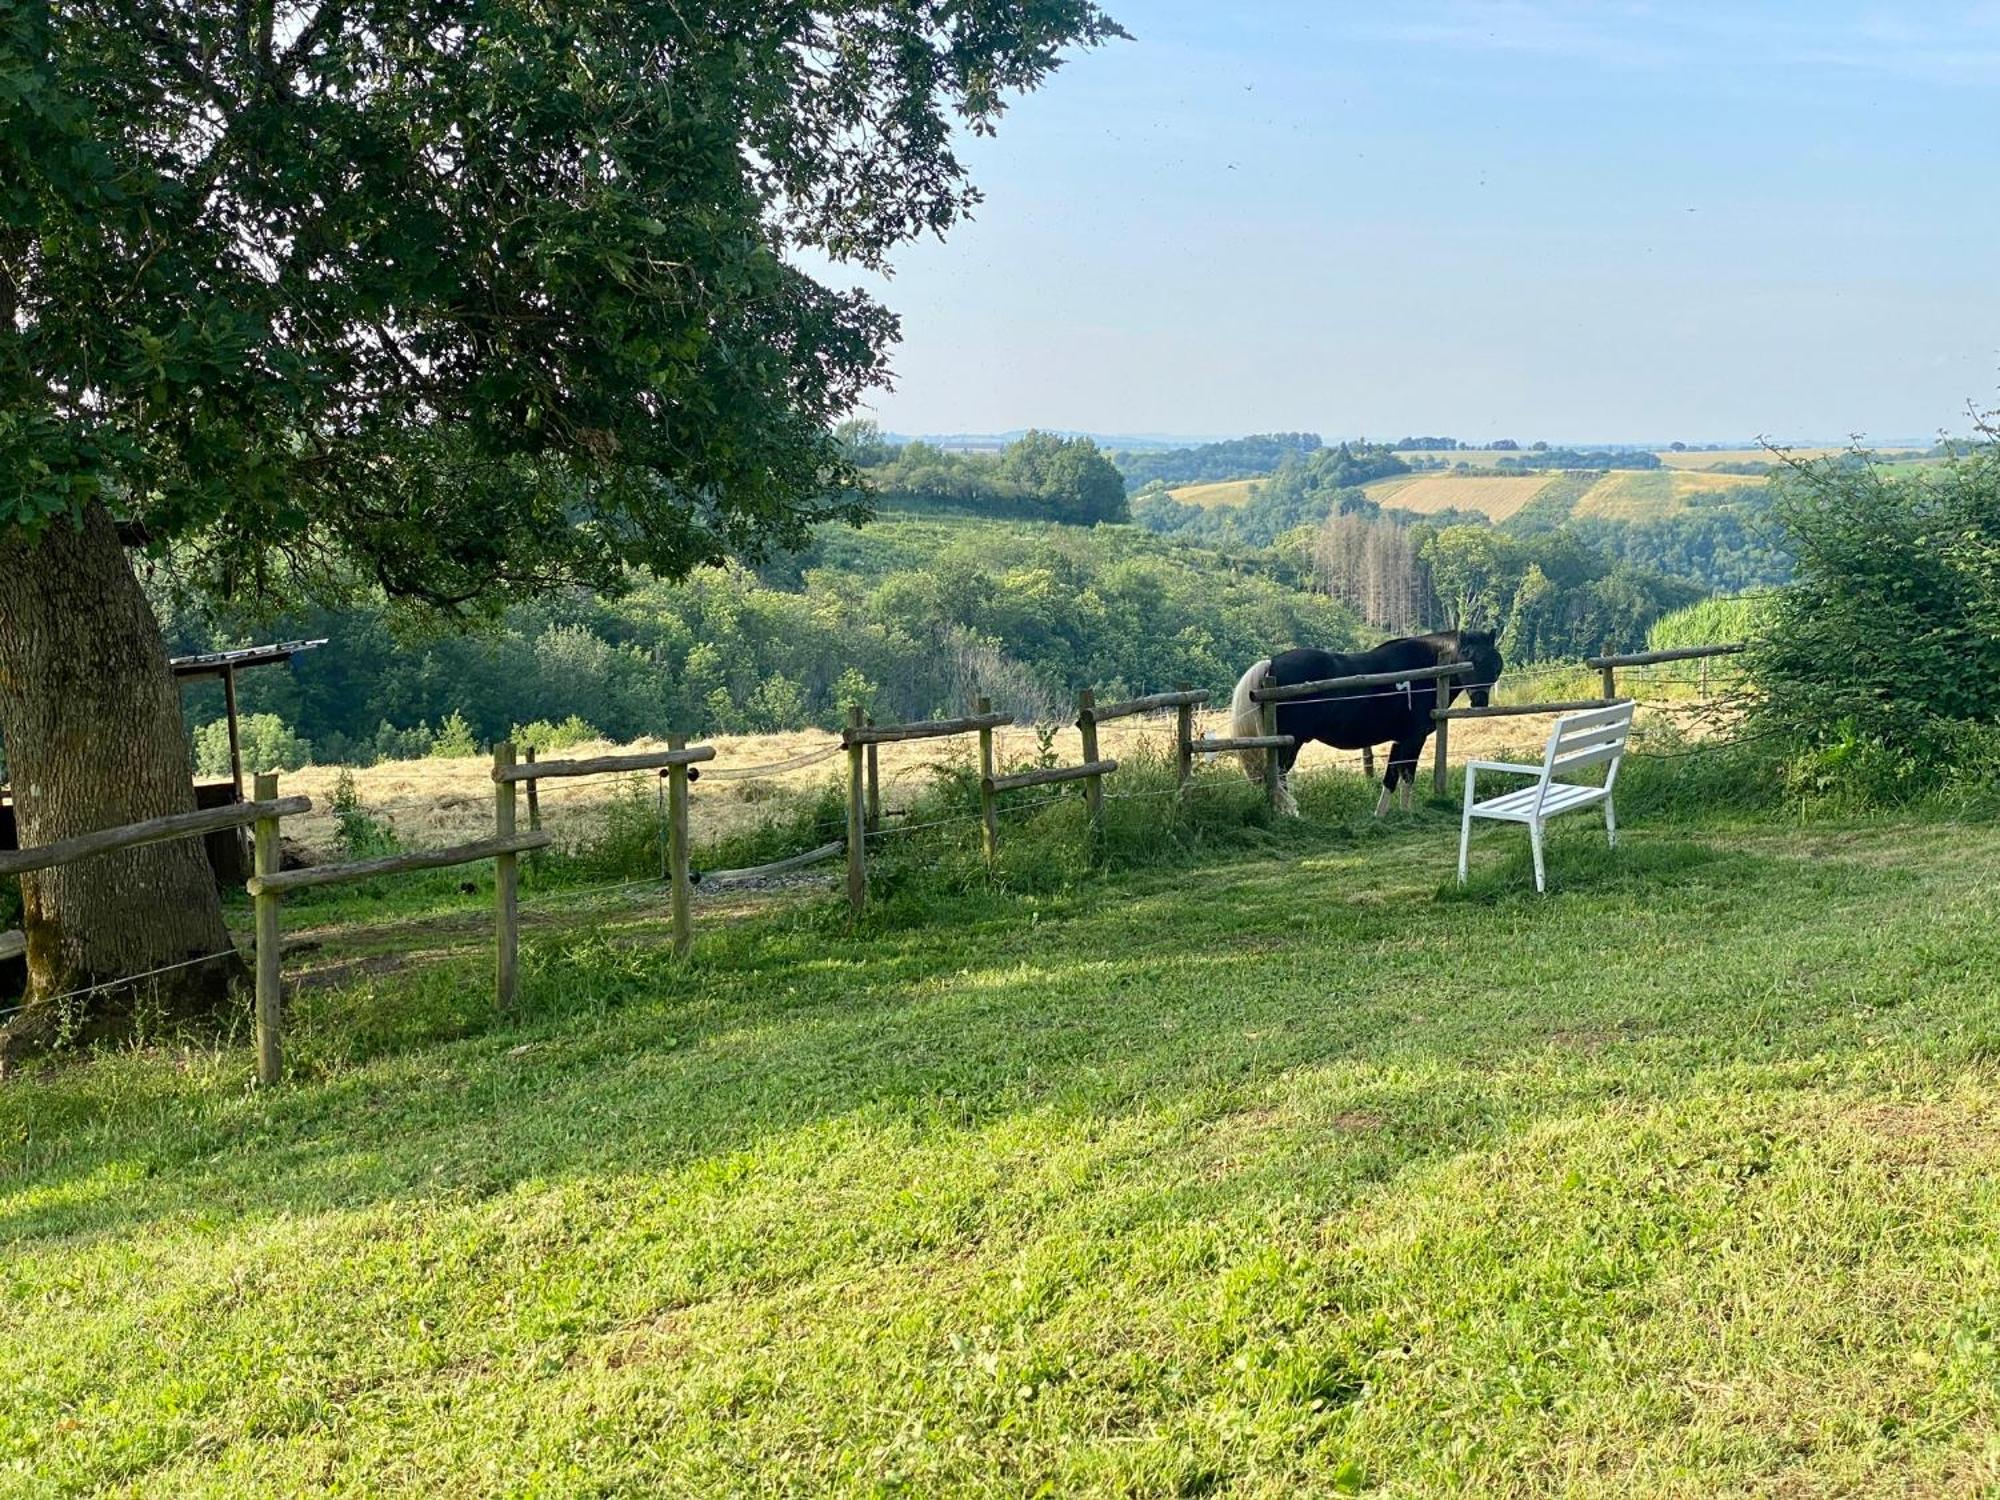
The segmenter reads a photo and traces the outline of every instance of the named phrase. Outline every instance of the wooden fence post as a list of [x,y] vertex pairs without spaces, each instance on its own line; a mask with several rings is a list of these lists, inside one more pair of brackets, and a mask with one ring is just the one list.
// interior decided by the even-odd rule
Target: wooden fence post
[[[1094,689],[1086,688],[1079,691],[1077,725],[1081,738],[1083,762],[1094,765],[1099,759]],[[1103,841],[1103,804],[1101,775],[1094,774],[1086,778],[1086,800],[1088,815],[1089,858],[1093,861],[1098,857]]]
[[[496,891],[496,1006],[502,1014],[511,1013],[516,1006],[518,979],[518,854],[504,853],[495,857]],[[516,831],[516,783],[501,778],[496,781],[495,829],[498,837],[512,836]],[[504,740],[494,746],[495,773],[511,770],[517,761],[513,742]]]
[[[878,832],[881,826],[881,811],[878,746],[871,742],[866,749],[866,778],[867,832]],[[866,716],[864,722],[869,728],[874,726],[873,716]]]
[[1364,775],[1366,779],[1372,781],[1375,777],[1375,759],[1373,746],[1364,746],[1361,751]]
[[[684,958],[690,950],[692,939],[689,866],[689,767],[683,763],[668,767],[668,836],[670,883],[670,900],[674,953]],[[685,749],[685,735],[674,734],[669,737],[669,749]]]
[[[997,797],[992,787],[995,771],[993,731],[991,727],[983,727],[978,730],[980,762],[980,798],[985,859],[990,874],[996,866],[998,833],[997,812]],[[990,697],[981,696],[976,699],[975,714],[986,715],[992,712]]]
[[[1178,791],[1184,795],[1191,779],[1193,724],[1194,704],[1182,703],[1176,706],[1176,770]],[[1185,693],[1192,690],[1190,683],[1178,683],[1176,691]]]
[[[1436,741],[1433,777],[1434,795],[1441,798],[1445,795],[1447,786],[1449,719],[1438,718],[1433,721]],[[1439,679],[1434,683],[1436,703],[1439,709],[1449,708],[1450,699],[1444,679]]]
[[1615,700],[1617,696],[1615,667],[1608,660],[1612,653],[1612,643],[1607,641],[1604,645],[1602,654],[1607,660],[1601,669],[1602,681],[1602,698],[1607,701]]
[[[541,827],[541,818],[537,780],[529,779],[524,783],[525,789],[529,831],[539,831]],[[536,759],[536,748],[531,744],[523,747],[521,753],[525,763],[532,765]]]
[[[255,1031],[258,1085],[276,1085],[282,1077],[282,1049],[280,897],[277,893],[261,893],[253,897],[256,971],[255,1004]],[[274,816],[257,819],[254,828],[254,873],[260,876],[278,873],[281,861],[279,820]],[[268,803],[278,798],[278,775],[266,772],[255,775],[254,800]]]
[[864,727],[865,713],[858,704],[849,708],[848,723],[849,792],[847,815],[847,888],[852,918],[859,919],[866,903],[865,800],[865,775],[866,747],[859,741],[858,732]]
[[[1268,804],[1275,809],[1279,805],[1281,768],[1279,748],[1266,748],[1264,783]],[[1268,737],[1277,735],[1277,702],[1265,701],[1260,705],[1259,734]],[[1265,685],[1269,685],[1270,674],[1267,669]]]

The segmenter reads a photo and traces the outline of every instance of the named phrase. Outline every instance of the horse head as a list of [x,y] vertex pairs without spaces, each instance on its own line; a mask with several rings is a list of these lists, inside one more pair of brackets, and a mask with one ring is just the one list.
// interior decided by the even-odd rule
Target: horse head
[[1458,636],[1458,660],[1472,662],[1474,670],[1461,680],[1473,707],[1488,707],[1491,691],[1503,670],[1503,660],[1492,631],[1461,631]]

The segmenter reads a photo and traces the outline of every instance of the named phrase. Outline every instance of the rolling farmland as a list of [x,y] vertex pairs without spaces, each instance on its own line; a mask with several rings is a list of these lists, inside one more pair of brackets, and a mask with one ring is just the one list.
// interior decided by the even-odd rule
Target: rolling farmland
[[1497,523],[1508,519],[1532,501],[1559,486],[1582,484],[1570,514],[1629,520],[1654,519],[1686,510],[1697,498],[1739,489],[1748,500],[1765,481],[1760,477],[1666,470],[1610,470],[1594,480],[1557,473],[1502,475],[1445,473],[1396,476],[1366,485],[1367,494],[1382,506],[1429,515],[1455,510],[1481,512]]
[[1503,476],[1444,474],[1400,475],[1366,485],[1368,495],[1382,505],[1429,515],[1449,510],[1481,511],[1495,521],[1506,520],[1561,475],[1548,473]]

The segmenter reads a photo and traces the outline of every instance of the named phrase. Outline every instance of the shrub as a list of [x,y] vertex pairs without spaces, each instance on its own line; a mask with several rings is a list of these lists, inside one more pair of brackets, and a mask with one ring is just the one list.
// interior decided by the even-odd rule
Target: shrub
[[601,740],[605,737],[593,726],[573,713],[559,724],[544,720],[514,726],[509,737],[518,746],[532,746],[539,752],[571,748],[580,744]]
[[1771,597],[1766,631],[1753,645],[1750,667],[1763,693],[1759,713],[1771,726],[1795,732],[1815,752],[1799,764],[1806,781],[1878,787],[1884,794],[1938,784],[1967,745],[1963,727],[2000,718],[2000,451],[1991,442],[1939,469],[1897,479],[1861,462],[1831,461],[1803,466],[1781,487],[1775,509],[1798,556],[1795,583]]
[[[238,722],[244,772],[297,770],[312,762],[312,743],[296,734],[276,714],[264,713],[243,716]],[[232,770],[228,721],[225,717],[199,727],[194,734],[194,754],[197,774],[214,777],[227,776]]]
[[426,724],[422,723],[408,729],[399,729],[384,720],[375,732],[371,747],[375,761],[425,758],[430,754],[435,737]]
[[428,749],[428,755],[435,758],[470,758],[480,754],[480,747],[467,720],[459,711],[453,711],[440,726]]
[[343,767],[336,780],[331,805],[337,828],[337,836],[344,852],[350,858],[363,858],[393,851],[397,845],[392,831],[361,805],[351,769]]

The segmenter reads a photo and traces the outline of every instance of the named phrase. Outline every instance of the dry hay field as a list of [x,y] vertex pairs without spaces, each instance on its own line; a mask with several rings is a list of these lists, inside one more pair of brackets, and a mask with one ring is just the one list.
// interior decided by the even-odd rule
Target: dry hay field
[[[770,765],[837,748],[837,737],[820,729],[712,738],[718,758],[704,766],[690,798],[691,830],[696,843],[756,826],[771,817],[775,804],[844,780],[846,761],[837,752],[806,765],[740,778],[728,774],[739,768]],[[389,826],[405,849],[439,847],[491,835],[494,798],[488,757],[387,762],[350,771],[362,810]],[[609,806],[619,796],[653,798],[656,778],[647,772],[541,782],[540,799],[544,826],[562,844],[579,843],[597,831]],[[878,748],[884,806],[896,810],[915,800],[942,768],[975,764],[977,737],[967,736],[886,744]],[[286,834],[322,857],[335,857],[338,847],[331,805],[341,766],[312,766],[282,776],[282,791],[312,797],[313,812],[286,822]],[[1454,722],[1451,731],[1452,764],[1473,756],[1500,757],[1533,751],[1545,740],[1550,719],[1539,716]],[[1122,759],[1147,750],[1164,757],[1172,752],[1173,720],[1171,713],[1118,720],[1099,729],[1100,755]],[[995,751],[1005,765],[1030,762],[1040,751],[1037,730],[1028,724],[1000,730]],[[1641,728],[1672,723],[1681,734],[1696,738],[1704,732],[1699,713],[1679,705],[1642,708]],[[1312,743],[1300,756],[1300,774],[1329,769],[1360,770],[1361,755]],[[563,758],[663,749],[664,741],[645,740],[626,745],[590,744],[559,752]],[[1052,746],[1060,764],[1082,760],[1080,738],[1073,725],[1056,728]],[[1524,682],[1507,697],[1567,697],[1572,685]],[[1195,733],[1220,737],[1230,733],[1224,712],[1199,715]],[[1386,750],[1378,752],[1378,771],[1386,762]]]
[[[1553,486],[1570,481],[1565,471],[1518,475],[1424,474],[1393,477],[1371,482],[1364,489],[1380,505],[1429,515],[1451,510],[1480,512],[1496,523],[1508,519]],[[1685,511],[1695,497],[1740,489],[1747,494],[1765,482],[1761,476],[1730,475],[1681,470],[1616,470],[1605,473],[1576,500],[1570,514],[1626,520],[1652,519]]]
[[1540,472],[1524,475],[1426,474],[1402,475],[1372,482],[1364,487],[1370,498],[1382,505],[1429,515],[1446,510],[1481,511],[1496,523],[1512,516],[1562,475],[1556,473]]
[[1261,481],[1257,479],[1240,479],[1227,481],[1188,485],[1170,491],[1172,498],[1179,502],[1208,508],[1238,506],[1249,500],[1253,489]]

